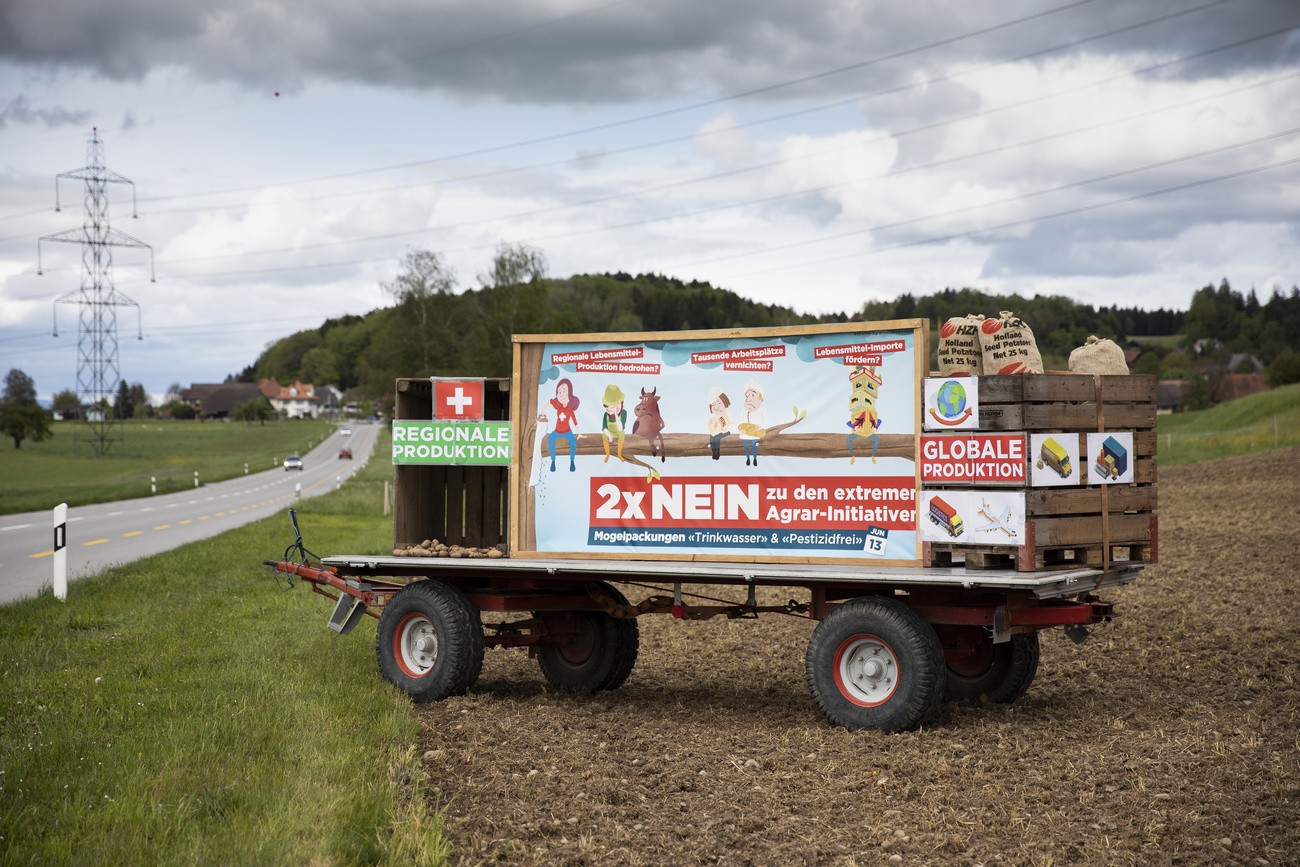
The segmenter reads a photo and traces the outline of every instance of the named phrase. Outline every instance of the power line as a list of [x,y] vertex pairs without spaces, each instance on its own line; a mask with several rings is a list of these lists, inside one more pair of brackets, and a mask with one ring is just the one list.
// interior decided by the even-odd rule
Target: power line
[[[1092,3],[1098,0],[1073,0],[1063,5],[943,39],[824,71],[778,82],[724,96],[624,119],[543,136],[436,157],[377,167],[280,182],[276,186],[287,186],[348,178],[388,171],[442,163],[532,146],[622,127],[728,103],[857,70],[995,32]],[[261,190],[266,184],[150,198],[143,201],[158,201]]]
[[905,248],[962,239],[1020,227],[1059,218],[1103,209],[1259,173],[1300,163],[1300,157],[1290,159],[1216,176],[1192,181],[1164,188],[1105,201],[956,233],[899,243],[864,251],[764,268],[760,271],[746,272],[732,275],[730,279],[804,267],[872,255]]
[[[623,4],[630,0],[615,0],[600,5],[568,13],[527,26],[464,43],[452,45],[423,54],[407,58],[397,58],[387,63],[353,71],[354,76],[365,76],[385,69],[409,64],[432,57],[472,48],[553,25],[560,22]],[[260,94],[216,105],[141,122],[138,126],[152,126],[257,102],[271,102],[280,96],[279,90],[272,96]],[[63,139],[60,135],[0,145],[0,150]],[[1,221],[23,215],[0,216]],[[343,78],[339,75],[332,78],[337,81]]]
[[[640,143],[602,152],[601,157],[605,158],[732,133],[741,130],[843,107],[870,99],[930,87],[1001,67],[1041,57],[1223,5],[1238,0],[1213,0],[1208,3],[1162,15],[1100,33],[1062,43],[1005,60],[993,62],[955,73],[943,75],[858,95],[831,103],[765,117],[721,128]],[[447,178],[394,185],[382,188],[313,195],[265,203],[271,206],[401,191],[436,185],[444,186],[572,164],[581,162],[585,157],[568,157],[513,167],[506,167]],[[247,201],[238,204],[163,209],[145,212],[146,216],[249,207]]]
[[[810,153],[793,158],[783,158],[690,180],[652,188],[657,191],[741,174],[823,156],[835,152],[915,134],[1036,104],[1056,98],[1151,72],[1272,37],[1300,28],[1300,24],[1288,27],[1170,60],[1045,94],[896,131],[886,132],[874,138],[856,141],[851,144]],[[442,230],[448,227],[424,227],[416,229],[288,247],[180,259],[162,260],[164,265],[296,252],[384,240],[395,240]]]

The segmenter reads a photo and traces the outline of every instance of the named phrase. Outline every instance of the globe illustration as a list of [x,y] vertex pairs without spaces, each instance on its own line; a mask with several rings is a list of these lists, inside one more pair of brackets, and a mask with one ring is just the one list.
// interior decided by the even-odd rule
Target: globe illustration
[[955,418],[963,411],[966,405],[966,393],[962,385],[954,381],[949,381],[942,384],[938,392],[936,401],[938,412],[946,418]]

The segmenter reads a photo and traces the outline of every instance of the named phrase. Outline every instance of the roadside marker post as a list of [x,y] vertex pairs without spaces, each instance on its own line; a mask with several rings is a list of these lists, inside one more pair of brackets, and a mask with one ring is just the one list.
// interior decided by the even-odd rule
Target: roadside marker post
[[244,468],[244,472],[246,476],[249,472],[249,466],[247,462],[245,462]]
[[195,488],[199,487],[198,471],[194,471],[194,486]]
[[300,482],[295,484],[295,499],[301,498],[301,488],[302,486]]
[[151,476],[151,493],[156,495],[156,477]]
[[54,537],[53,570],[53,589],[55,597],[60,600],[67,600],[67,554],[66,547],[67,543],[66,534],[68,506],[65,502],[55,507],[53,511],[53,533]]

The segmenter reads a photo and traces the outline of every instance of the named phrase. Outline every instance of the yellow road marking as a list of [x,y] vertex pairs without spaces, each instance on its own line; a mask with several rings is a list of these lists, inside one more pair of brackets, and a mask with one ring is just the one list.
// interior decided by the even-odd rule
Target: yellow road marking
[[88,546],[100,544],[109,541],[108,539],[100,539],[83,543],[83,546]]
[[50,551],[43,552],[36,554],[30,555],[31,558],[38,558],[51,555],[55,552],[52,550]]
[[123,534],[124,537],[129,537],[139,535],[145,531],[133,531]]
[[184,520],[179,522],[180,526],[181,525],[189,524],[193,522],[192,520]]
[[158,530],[167,529],[171,527],[171,525],[162,525],[154,527],[155,530]]
[[210,516],[204,515],[205,516],[201,516],[198,520],[205,520],[209,519]]

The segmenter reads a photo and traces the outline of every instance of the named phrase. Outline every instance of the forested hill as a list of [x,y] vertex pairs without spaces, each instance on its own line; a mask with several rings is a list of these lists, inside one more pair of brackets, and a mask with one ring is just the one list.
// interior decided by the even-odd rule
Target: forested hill
[[934,324],[970,312],[993,316],[1003,309],[1020,314],[1034,330],[1046,367],[1064,369],[1070,351],[1093,334],[1127,345],[1128,337],[1181,335],[1187,345],[1202,337],[1223,342],[1223,351],[1256,352],[1266,365],[1281,350],[1300,344],[1300,293],[1274,294],[1266,303],[1232,290],[1226,282],[1196,291],[1190,311],[1093,308],[1060,296],[999,296],[971,289],[947,290],[917,298],[908,293],[890,302],[868,302],[860,312],[815,316],[800,314],[787,307],[758,304],[727,290],[652,274],[575,275],[566,279],[495,280],[495,284],[460,292],[413,267],[386,287],[397,303],[362,316],[341,317],[277,341],[236,378],[247,382],[266,377],[356,388],[372,398],[388,394],[397,377],[437,375],[509,376],[512,362],[511,334],[655,331],[812,324],[829,322],[922,318]]
[[426,283],[399,294],[396,306],[325,321],[319,328],[301,331],[272,344],[236,378],[245,382],[267,377],[355,388],[375,397],[388,393],[397,377],[439,375],[510,376],[512,364],[511,334],[654,331],[798,325],[848,321],[848,315],[810,316],[782,306],[755,303],[729,291],[650,274],[575,275],[566,279],[535,279],[522,283],[497,285],[460,292],[430,290]]

